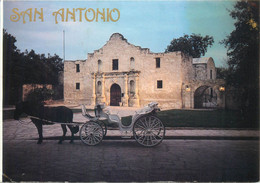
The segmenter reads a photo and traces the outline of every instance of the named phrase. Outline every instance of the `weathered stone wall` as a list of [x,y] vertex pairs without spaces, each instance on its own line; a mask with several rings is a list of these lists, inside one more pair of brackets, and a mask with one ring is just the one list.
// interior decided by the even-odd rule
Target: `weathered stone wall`
[[216,70],[214,62],[214,61],[211,57],[209,58],[196,58],[196,62],[194,63],[193,64],[194,75],[194,79],[199,80],[215,80],[216,78]]
[[[90,104],[89,101],[91,97],[92,93],[91,77],[89,72],[86,69],[85,64],[86,66],[86,61],[72,61],[74,62],[65,61],[64,64],[64,102],[67,103],[83,103]],[[76,72],[76,64],[80,64],[80,72]],[[76,89],[76,83],[80,83],[79,89]]]
[[207,65],[205,64],[195,64],[194,67],[195,75],[195,79],[198,80],[206,80],[207,78]]
[[[147,55],[146,59],[143,59],[143,63],[142,67],[137,69],[141,70],[140,77],[140,81],[141,85],[139,86],[140,96],[140,102],[141,106],[145,105],[152,101],[158,101],[161,105],[163,107],[171,106],[175,108],[181,108],[181,96],[179,91],[181,91],[181,87],[183,79],[182,70],[183,72],[182,63],[182,57],[180,53],[174,52],[175,53],[159,54],[153,54]],[[160,58],[161,61],[160,68],[156,68],[156,58]],[[157,88],[157,80],[162,80],[163,88]]]
[[[207,79],[210,79],[215,80],[216,78],[216,71],[215,64],[212,58],[210,58],[207,64]],[[211,76],[210,77],[211,74],[210,73],[212,70],[212,78],[210,78]]]

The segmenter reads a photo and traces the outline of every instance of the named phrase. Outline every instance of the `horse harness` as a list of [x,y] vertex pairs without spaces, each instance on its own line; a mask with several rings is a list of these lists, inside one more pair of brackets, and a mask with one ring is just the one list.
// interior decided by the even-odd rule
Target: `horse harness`
[[[36,119],[41,121],[50,123],[55,124],[59,124],[70,125],[74,125],[72,126],[76,125],[85,124],[85,122],[79,122],[65,123],[57,122],[44,119],[33,116],[28,116],[30,115],[26,116],[32,119]],[[18,121],[22,124],[28,124],[32,122],[33,121],[26,122],[19,119]]]

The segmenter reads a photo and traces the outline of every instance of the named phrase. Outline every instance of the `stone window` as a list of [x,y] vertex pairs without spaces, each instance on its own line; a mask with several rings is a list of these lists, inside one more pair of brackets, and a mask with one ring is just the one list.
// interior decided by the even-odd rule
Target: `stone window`
[[112,62],[112,70],[118,70],[118,59],[113,59]]
[[133,70],[134,70],[135,64],[135,60],[132,56],[130,59],[130,69]]
[[160,58],[156,58],[156,68],[160,68]]
[[101,81],[98,81],[97,84],[97,93],[100,94],[101,94],[102,86],[102,85]]
[[80,72],[80,65],[78,64],[76,64],[76,72]]
[[76,83],[76,90],[80,90],[80,83]]
[[157,80],[157,88],[159,89],[163,88],[163,81],[161,80]]
[[210,70],[210,79],[212,79],[212,70]]
[[102,61],[100,60],[98,60],[98,72],[101,72],[102,70]]

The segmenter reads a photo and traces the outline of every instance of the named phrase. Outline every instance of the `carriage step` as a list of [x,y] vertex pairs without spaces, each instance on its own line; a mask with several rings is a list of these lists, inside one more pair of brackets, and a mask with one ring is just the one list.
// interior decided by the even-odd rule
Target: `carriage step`
[[133,136],[121,136],[121,138],[123,138],[128,139],[132,137]]
[[129,131],[121,131],[121,138],[131,138],[132,137],[132,133]]

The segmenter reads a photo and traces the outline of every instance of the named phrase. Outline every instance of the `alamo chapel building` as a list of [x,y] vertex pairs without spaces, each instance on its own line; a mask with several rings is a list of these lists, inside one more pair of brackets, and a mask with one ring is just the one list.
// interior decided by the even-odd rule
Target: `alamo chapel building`
[[64,102],[67,104],[81,104],[94,105],[98,103],[104,103],[111,106],[128,106],[141,107],[153,101],[157,101],[162,108],[193,108],[212,107],[225,108],[224,81],[216,79],[216,71],[213,58],[193,58],[186,55],[181,52],[159,53],[153,53],[147,48],[142,48],[129,43],[120,33],[114,33],[103,47],[93,53],[89,53],[86,60],[64,61]]

